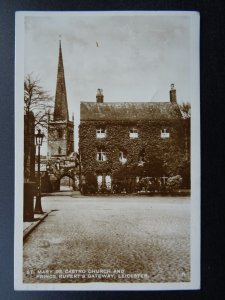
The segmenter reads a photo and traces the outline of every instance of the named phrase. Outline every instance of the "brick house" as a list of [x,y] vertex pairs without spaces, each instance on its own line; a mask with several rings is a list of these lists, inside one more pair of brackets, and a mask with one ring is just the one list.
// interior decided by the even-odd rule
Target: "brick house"
[[[114,191],[120,185],[119,191],[132,192],[137,188],[138,181],[143,177],[148,178],[149,182],[155,181],[161,186],[165,183],[168,177],[179,175],[183,176],[185,162],[188,161],[190,154],[190,131],[187,130],[188,126],[186,126],[176,99],[176,91],[172,83],[170,93],[170,101],[166,102],[104,102],[104,97],[101,89],[97,90],[96,102],[80,102],[80,111],[79,144],[81,167],[81,184],[87,182],[89,177],[96,178],[98,190],[104,188],[110,191]],[[184,176],[190,176],[190,174]]]

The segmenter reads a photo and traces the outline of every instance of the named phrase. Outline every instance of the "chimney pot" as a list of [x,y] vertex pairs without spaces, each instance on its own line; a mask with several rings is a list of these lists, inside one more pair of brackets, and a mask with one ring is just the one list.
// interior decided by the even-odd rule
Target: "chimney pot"
[[104,102],[104,98],[103,91],[102,89],[97,89],[96,99],[97,103],[103,103]]
[[173,83],[171,84],[170,97],[170,102],[174,104],[175,103],[177,103],[177,99],[176,94],[175,84]]

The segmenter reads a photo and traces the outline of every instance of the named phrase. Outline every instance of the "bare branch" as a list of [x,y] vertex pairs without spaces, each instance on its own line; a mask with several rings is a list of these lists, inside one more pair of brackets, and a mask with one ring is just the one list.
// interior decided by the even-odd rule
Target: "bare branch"
[[35,126],[38,125],[45,127],[47,126],[48,119],[53,109],[54,103],[53,98],[54,97],[50,96],[49,92],[44,90],[40,83],[40,79],[38,78],[35,79],[32,74],[28,74],[25,78],[24,83],[24,110],[26,113],[30,111],[34,112],[35,120]]

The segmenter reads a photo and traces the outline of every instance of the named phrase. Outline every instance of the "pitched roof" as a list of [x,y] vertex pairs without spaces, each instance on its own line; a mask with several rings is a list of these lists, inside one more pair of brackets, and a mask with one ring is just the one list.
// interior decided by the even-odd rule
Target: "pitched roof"
[[105,103],[87,102],[80,102],[80,115],[81,121],[92,120],[146,120],[153,120],[166,119],[176,119],[181,118],[181,113],[178,105],[170,102],[114,102],[116,103],[109,102]]

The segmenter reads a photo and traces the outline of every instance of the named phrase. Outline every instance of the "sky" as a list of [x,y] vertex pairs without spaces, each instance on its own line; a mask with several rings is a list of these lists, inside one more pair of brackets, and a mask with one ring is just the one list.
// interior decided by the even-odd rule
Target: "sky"
[[34,78],[39,78],[43,88],[53,96],[55,95],[59,45],[59,39],[61,39],[70,120],[73,112],[75,119],[75,143],[77,151],[77,131],[80,115],[80,101],[96,101],[96,92],[98,88],[102,88],[105,102],[144,101],[169,101],[170,84],[174,82],[177,92],[177,99],[179,103],[191,101],[191,53],[193,45],[191,43],[191,22],[189,14],[184,15],[144,13],[91,13],[57,14],[32,15],[24,17],[24,76],[31,73]]

